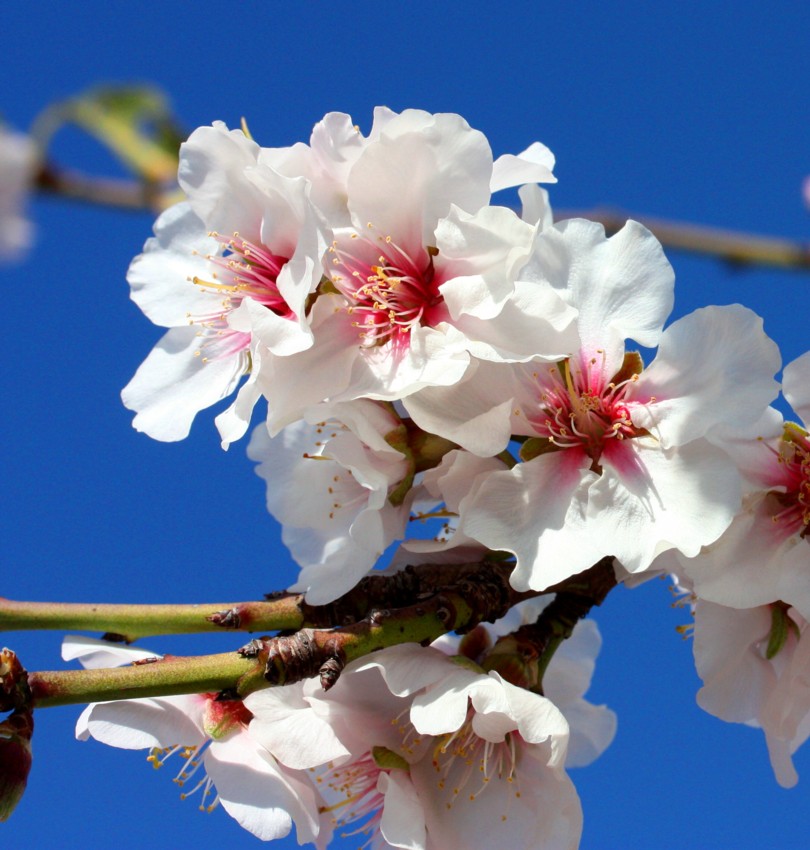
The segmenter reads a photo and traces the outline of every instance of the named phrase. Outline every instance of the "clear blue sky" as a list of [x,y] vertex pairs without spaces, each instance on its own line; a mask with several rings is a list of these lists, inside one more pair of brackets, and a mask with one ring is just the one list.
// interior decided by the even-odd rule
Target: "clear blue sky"
[[[242,3],[32,2],[3,9],[0,112],[22,130],[45,104],[102,81],[150,81],[165,88],[188,129],[222,118],[234,127],[244,115],[261,144],[281,145],[307,138],[311,125],[329,110],[347,111],[367,130],[374,104],[457,112],[488,135],[495,153],[516,152],[538,138],[556,152],[558,181],[551,200],[560,209],[610,204],[641,213],[805,239],[810,221],[801,199],[801,182],[810,169],[810,6],[798,3],[677,3],[677,13],[652,3],[427,3]],[[239,444],[222,454],[210,416],[201,414],[187,442],[161,445],[133,431],[118,394],[160,334],[128,300],[125,269],[150,232],[152,216],[99,211],[42,199],[32,206],[39,239],[29,260],[0,270],[0,284],[7,292],[2,381],[2,479],[5,505],[0,513],[4,595],[18,599],[155,602],[251,598],[289,583],[294,571],[264,506],[262,486]],[[810,797],[810,747],[798,755],[799,786],[784,792],[772,778],[761,733],[714,719],[698,710],[691,647],[673,631],[684,613],[671,611],[666,584],[657,581],[636,591],[613,593],[596,616],[606,641],[590,697],[619,712],[619,736],[599,762],[574,774],[586,813],[582,848],[805,848]],[[202,816],[191,801],[181,803],[167,771],[153,772],[140,754],[72,740],[77,708],[38,712],[34,767],[27,796],[0,834],[3,846],[72,847],[249,847],[258,843],[220,812]],[[808,349],[808,275],[737,271],[675,253],[677,314],[711,303],[743,302],[761,313],[786,362]],[[31,669],[59,667],[60,634],[2,636]],[[156,651],[224,651],[240,643],[237,635],[202,642],[153,640]],[[94,165],[94,149],[66,133],[56,151],[79,166]]]

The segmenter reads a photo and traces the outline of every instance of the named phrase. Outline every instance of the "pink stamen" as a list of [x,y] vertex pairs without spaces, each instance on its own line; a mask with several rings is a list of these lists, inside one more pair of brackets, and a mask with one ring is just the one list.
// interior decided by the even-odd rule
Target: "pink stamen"
[[780,526],[786,535],[797,533],[801,537],[810,541],[810,435],[804,433],[797,427],[787,427],[777,450],[772,450],[779,466],[779,483],[785,487],[784,492],[772,491],[774,502],[783,508],[772,516],[774,522]]
[[441,282],[434,267],[433,252],[421,248],[418,256],[411,255],[388,237],[378,237],[374,250],[379,251],[374,262],[369,262],[334,243],[330,250],[333,255],[334,272],[332,279],[335,286],[349,301],[348,312],[359,316],[353,324],[359,329],[363,347],[368,348],[391,343],[397,350],[409,346],[409,337],[414,328],[427,325],[432,326],[444,318],[445,312],[439,286]]
[[598,464],[607,440],[623,440],[637,436],[640,431],[632,424],[629,403],[626,399],[627,388],[638,379],[636,375],[617,383],[606,380],[604,365],[595,358],[582,358],[578,366],[567,360],[552,365],[544,372],[535,372],[533,376],[539,390],[538,408],[527,413],[527,419],[538,436],[545,437],[560,448],[580,448]]
[[223,246],[223,253],[206,257],[212,267],[211,281],[196,277],[189,279],[204,291],[223,296],[219,309],[208,314],[188,315],[189,323],[200,326],[200,347],[197,353],[205,361],[230,357],[247,350],[250,344],[251,334],[229,328],[227,318],[229,313],[238,308],[245,298],[255,301],[282,318],[291,319],[296,318],[277,288],[277,278],[288,258],[274,254],[265,247],[244,239],[236,233],[228,238],[212,232],[212,237]]

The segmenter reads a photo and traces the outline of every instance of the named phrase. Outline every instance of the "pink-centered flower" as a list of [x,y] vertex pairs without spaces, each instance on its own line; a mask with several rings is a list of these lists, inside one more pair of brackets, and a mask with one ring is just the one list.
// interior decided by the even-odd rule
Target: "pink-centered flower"
[[[173,781],[182,788],[181,798],[197,799],[201,811],[210,812],[220,806],[244,828],[264,841],[287,836],[294,822],[300,843],[317,842],[319,847],[325,846],[318,809],[320,798],[306,775],[284,767],[248,735],[247,728],[253,716],[241,700],[220,699],[216,693],[190,695],[126,700],[88,705],[77,721],[76,736],[82,741],[91,737],[105,744],[126,749],[149,749],[148,761],[156,768],[177,769]],[[63,657],[67,660],[78,659],[86,668],[116,666],[156,657],[147,651],[108,643],[89,638],[67,637],[63,644]]]
[[321,260],[328,244],[326,227],[309,198],[309,185],[305,179],[285,177],[259,162],[260,147],[238,131],[228,131],[222,123],[196,130],[181,148],[179,182],[188,199],[164,212],[155,224],[155,236],[132,263],[128,275],[132,297],[154,323],[170,328],[121,394],[127,407],[137,412],[133,426],[160,440],[184,439],[197,412],[232,394],[244,376],[249,376],[233,405],[216,419],[225,444],[243,435],[259,393],[254,382],[264,360],[289,356],[313,344],[306,311],[307,299],[321,281]]
[[810,619],[810,437],[806,429],[810,421],[810,353],[806,353],[786,366],[783,375],[783,394],[803,423],[785,422],[777,410],[769,409],[759,422],[745,434],[726,438],[725,443],[744,475],[746,490],[742,508],[725,534],[715,543],[705,548],[694,558],[681,558],[679,564],[700,597],[722,605],[745,608],[781,601],[796,607],[806,619]]
[[[310,312],[315,345],[286,361],[275,360],[258,378],[267,395],[272,387],[297,385],[294,392],[270,405],[269,422],[273,433],[301,415],[302,408],[322,402],[365,398],[391,400],[407,397],[425,387],[456,383],[467,368],[471,352],[496,359],[512,356],[507,317],[500,316],[514,288],[515,273],[526,261],[535,228],[506,208],[488,206],[491,192],[524,179],[552,180],[553,158],[545,148],[535,144],[515,158],[494,161],[486,138],[456,115],[407,110],[400,115],[388,114],[343,164],[348,225],[333,228],[334,237],[324,269],[328,281]],[[564,324],[565,306],[551,294],[538,326],[554,336]],[[317,184],[311,168],[302,169]]]
[[[673,303],[673,273],[656,239],[634,221],[608,240],[598,224],[575,220],[542,231],[536,239],[531,260],[518,277],[549,284],[576,313],[577,346],[564,358],[545,358],[515,365],[479,362],[456,387],[426,389],[407,404],[416,423],[482,456],[499,454],[514,436],[521,440],[524,463],[474,479],[458,529],[491,549],[513,552],[518,562],[511,581],[517,589],[541,589],[580,572],[607,554],[616,556],[630,573],[645,570],[660,552],[674,548],[691,556],[721,535],[740,506],[741,482],[735,465],[726,452],[706,439],[719,425],[755,421],[775,394],[779,355],[775,344],[763,333],[761,319],[739,305],[704,308],[662,329]],[[627,339],[658,350],[655,360],[645,368],[640,355],[624,350]]]

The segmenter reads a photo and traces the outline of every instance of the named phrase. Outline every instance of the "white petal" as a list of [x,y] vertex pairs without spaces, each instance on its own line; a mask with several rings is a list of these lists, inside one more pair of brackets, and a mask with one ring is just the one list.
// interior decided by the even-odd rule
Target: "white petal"
[[380,826],[380,832],[390,846],[407,850],[426,850],[426,832],[422,807],[408,775],[402,771],[393,771],[389,773],[381,772],[378,782],[378,790],[385,795],[385,799]]
[[147,240],[143,252],[133,260],[127,273],[132,299],[153,323],[167,327],[188,325],[189,316],[206,315],[216,311],[222,297],[194,284],[192,278],[196,276],[203,280],[211,280],[212,271],[206,256],[220,254],[221,246],[209,234],[204,224],[185,202],[172,206],[160,215],[154,226],[155,237]]
[[205,736],[202,730],[187,712],[195,707],[190,699],[172,698],[138,699],[93,704],[85,719],[87,733],[102,743],[125,749],[166,748],[177,745],[198,746],[204,742]]
[[436,245],[439,251],[437,266],[446,279],[439,288],[452,317],[456,321],[463,313],[484,320],[497,315],[512,292],[516,273],[527,261],[534,229],[524,222],[511,210],[501,207],[485,207],[471,215],[453,205],[448,216],[439,222],[436,231]]
[[346,756],[350,753],[337,736],[332,725],[313,710],[309,702],[303,698],[302,687],[297,684],[276,688],[268,688],[249,695],[245,700],[245,706],[255,715],[250,725],[250,735],[286,766],[295,769],[309,769]]
[[137,660],[160,657],[154,653],[141,648],[122,644],[115,644],[108,641],[77,635],[68,635],[63,639],[61,653],[63,660],[79,660],[83,667],[87,669],[107,668],[130,664]]
[[257,745],[244,731],[225,740],[213,743],[205,755],[205,769],[215,784],[222,807],[245,829],[264,841],[283,837],[289,833],[293,820],[296,825],[299,844],[315,841],[319,830],[318,798],[306,775],[286,770],[276,763],[272,756]]
[[587,527],[589,536],[598,542],[603,554],[613,554],[630,573],[647,569],[659,553],[674,547],[691,558],[704,546],[716,540],[730,524],[740,504],[741,485],[735,466],[724,452],[706,441],[698,440],[681,447],[663,451],[651,437],[641,437],[626,441],[632,446],[634,469],[631,465],[621,466],[603,454],[603,473],[589,491]]
[[[365,228],[369,221],[381,236],[389,236],[406,251],[434,244],[433,235],[437,222],[449,212],[452,203],[471,214],[488,203],[492,156],[486,138],[467,124],[460,116],[448,113],[433,115],[416,110],[406,110],[388,122],[377,140],[369,144],[358,159],[348,178],[348,202],[356,228]],[[396,198],[398,203],[390,204],[390,198]]]
[[502,366],[474,361],[462,378],[451,386],[424,388],[403,400],[403,405],[419,427],[428,432],[439,435],[459,444],[474,454],[484,457],[496,455],[507,447],[511,434],[511,413],[513,405],[513,390],[510,371]]
[[553,225],[553,216],[547,191],[536,184],[526,184],[517,191],[522,204],[521,218],[529,224],[537,225],[539,229],[543,230]]
[[517,557],[517,566],[509,580],[517,590],[541,590],[582,571],[609,552],[597,547],[585,523],[589,489],[598,477],[586,467],[576,450],[564,450],[541,456],[507,471],[493,473],[476,479],[460,527],[463,532],[492,549],[512,552]]
[[181,146],[178,180],[196,214],[201,218],[208,230],[219,231],[228,236],[237,230],[242,237],[254,242],[260,239],[259,227],[262,217],[262,194],[245,178],[245,171],[256,164],[259,146],[243,134],[241,130],[230,130],[220,121],[213,126],[197,128]]
[[492,192],[523,184],[544,183],[553,183],[558,182],[552,173],[555,163],[555,158],[552,152],[544,145],[539,142],[534,142],[526,149],[517,155],[507,154],[501,156],[494,162],[490,186]]
[[519,278],[531,281],[546,280],[579,312],[577,324],[582,344],[588,353],[603,351],[608,367],[617,371],[621,365],[625,339],[630,338],[644,346],[652,347],[657,344],[665,321],[672,308],[674,299],[674,273],[657,239],[639,223],[630,221],[615,235],[606,240],[602,225],[580,219],[571,219],[541,232],[536,238],[533,257]]
[[203,356],[194,356],[200,348],[196,327],[176,327],[166,333],[141,365],[130,382],[122,391],[123,405],[137,413],[132,426],[157,440],[174,441],[185,438],[197,413],[229,395],[236,387],[245,370],[245,361],[241,354],[206,361]]
[[665,448],[686,443],[704,435],[713,427],[722,423],[733,424],[737,427],[755,422],[778,393],[778,385],[773,377],[780,364],[779,348],[762,332],[762,318],[738,304],[725,307],[709,307],[698,310],[672,324],[663,334],[656,359],[642,372],[638,382],[631,388],[628,398],[656,397],[655,403],[631,410],[634,423],[653,432]]

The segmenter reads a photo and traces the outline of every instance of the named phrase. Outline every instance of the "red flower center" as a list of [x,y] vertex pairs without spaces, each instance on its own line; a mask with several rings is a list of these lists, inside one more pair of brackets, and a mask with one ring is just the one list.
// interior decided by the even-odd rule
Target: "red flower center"
[[[411,331],[420,326],[433,326],[447,317],[443,298],[439,291],[440,276],[434,266],[434,258],[438,252],[433,248],[422,248],[410,253],[398,245],[389,237],[379,237],[376,241],[360,240],[355,251],[349,252],[334,243],[330,250],[333,255],[332,283],[349,301],[348,312],[355,317],[353,325],[359,329],[363,346],[369,348],[390,343],[396,348],[408,348]],[[354,233],[352,238],[359,239]]]

